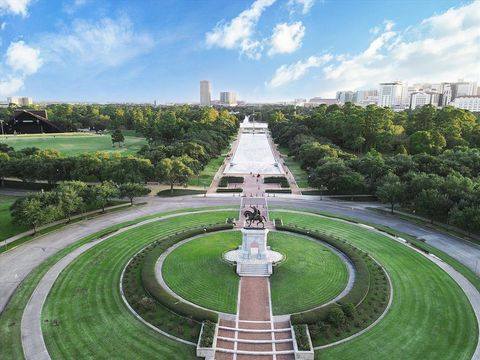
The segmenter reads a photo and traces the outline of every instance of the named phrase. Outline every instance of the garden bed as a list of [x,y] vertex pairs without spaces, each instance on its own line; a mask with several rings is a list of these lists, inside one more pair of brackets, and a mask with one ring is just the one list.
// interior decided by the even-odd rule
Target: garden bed
[[220,180],[218,187],[226,187],[231,183],[239,184],[244,183],[244,177],[238,176],[223,176]]
[[267,184],[273,183],[278,184],[280,184],[282,188],[289,188],[290,186],[288,181],[286,177],[282,176],[272,176],[268,177],[265,177],[264,179],[264,183]]
[[242,193],[243,191],[243,189],[241,188],[219,188],[215,191],[218,193]]

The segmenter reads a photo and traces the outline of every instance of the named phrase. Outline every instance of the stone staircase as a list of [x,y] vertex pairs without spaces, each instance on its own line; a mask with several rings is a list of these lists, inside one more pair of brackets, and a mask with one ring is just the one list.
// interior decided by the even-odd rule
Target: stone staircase
[[270,275],[269,271],[269,267],[270,265],[266,263],[237,263],[237,273],[241,276],[264,276],[268,277]]

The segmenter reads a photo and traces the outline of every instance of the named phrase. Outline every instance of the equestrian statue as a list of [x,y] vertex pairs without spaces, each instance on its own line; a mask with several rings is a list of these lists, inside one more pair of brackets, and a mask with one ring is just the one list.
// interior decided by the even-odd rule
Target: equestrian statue
[[256,227],[260,227],[260,224],[262,229],[265,227],[265,223],[267,220],[261,213],[259,209],[255,206],[251,206],[249,207],[253,209],[253,211],[247,210],[244,213],[245,219],[246,217],[247,227],[251,227],[252,223],[256,221]]

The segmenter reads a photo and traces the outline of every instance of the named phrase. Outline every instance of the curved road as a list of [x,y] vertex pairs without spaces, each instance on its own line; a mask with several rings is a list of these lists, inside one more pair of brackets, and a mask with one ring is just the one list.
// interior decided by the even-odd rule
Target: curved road
[[[73,224],[54,232],[45,235],[0,255],[0,312],[3,310],[9,299],[18,285],[35,267],[60,250],[82,238],[110,226],[132,220],[137,218],[171,210],[200,207],[223,205],[240,205],[240,197],[183,197],[181,198],[148,198],[148,204],[143,206],[123,211],[111,213],[92,219]],[[285,206],[293,208],[318,210],[376,224],[388,226],[393,229],[407,233],[417,237],[425,237],[428,243],[447,253],[480,274],[480,251],[480,246],[476,245],[428,228],[384,214],[365,209],[373,204],[351,203],[328,200],[311,199],[313,197],[277,197],[268,199],[269,206]]]

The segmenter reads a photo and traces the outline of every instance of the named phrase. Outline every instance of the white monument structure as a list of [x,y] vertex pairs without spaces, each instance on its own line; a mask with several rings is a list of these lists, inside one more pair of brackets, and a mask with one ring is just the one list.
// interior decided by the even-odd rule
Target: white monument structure
[[283,256],[280,252],[272,251],[267,245],[267,237],[269,229],[242,228],[242,244],[238,249],[227,252],[224,256],[227,261],[236,263],[236,272],[241,276],[270,276],[273,272],[273,264],[283,260]]

